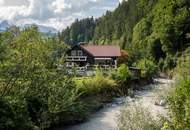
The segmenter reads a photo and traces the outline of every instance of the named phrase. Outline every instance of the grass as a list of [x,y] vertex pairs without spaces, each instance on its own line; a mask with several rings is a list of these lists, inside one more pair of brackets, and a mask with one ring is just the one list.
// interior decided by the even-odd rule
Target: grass
[[85,106],[87,114],[98,110],[103,107],[104,104],[108,102],[111,102],[113,98],[117,96],[119,92],[119,87],[117,84],[116,80],[113,79],[108,76],[105,77],[103,73],[99,71],[97,71],[95,76],[91,77],[77,77],[73,78],[74,83],[77,90],[80,95],[79,99],[78,100],[82,102]]
[[108,78],[106,78],[102,75],[97,75],[99,76],[84,78],[85,77],[81,78],[75,78],[74,81],[76,85],[76,87],[80,93],[82,93],[83,97],[85,94],[86,96],[91,95],[108,94],[114,90],[118,89],[117,88],[117,85],[115,80]]
[[120,116],[118,122],[118,129],[121,130],[160,130],[161,128],[160,122],[155,120],[153,116],[152,116],[147,108],[145,108],[140,104],[135,103],[133,104],[128,104],[128,106],[121,111],[122,114]]

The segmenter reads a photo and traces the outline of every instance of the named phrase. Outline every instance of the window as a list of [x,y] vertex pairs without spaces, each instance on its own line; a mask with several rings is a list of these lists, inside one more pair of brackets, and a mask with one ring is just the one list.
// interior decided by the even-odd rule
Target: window
[[76,56],[76,51],[74,50],[71,51],[71,56]]
[[78,56],[82,56],[83,54],[83,53],[80,49],[78,52]]

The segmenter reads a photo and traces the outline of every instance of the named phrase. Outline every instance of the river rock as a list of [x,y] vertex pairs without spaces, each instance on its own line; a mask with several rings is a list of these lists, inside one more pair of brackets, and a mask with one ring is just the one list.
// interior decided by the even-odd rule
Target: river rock
[[155,101],[155,105],[160,106],[165,106],[167,104],[166,100],[162,99],[163,100],[157,101],[159,100]]

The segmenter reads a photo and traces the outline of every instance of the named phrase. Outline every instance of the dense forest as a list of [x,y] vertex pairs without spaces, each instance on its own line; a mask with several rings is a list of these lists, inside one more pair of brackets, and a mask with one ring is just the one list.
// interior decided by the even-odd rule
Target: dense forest
[[[99,18],[88,18],[80,20],[76,20],[72,25],[58,34],[58,37],[49,37],[45,36],[39,32],[37,27],[33,26],[22,30],[17,27],[11,27],[6,31],[0,33],[0,129],[5,130],[31,130],[50,129],[62,125],[74,124],[83,121],[87,118],[89,113],[101,107],[106,102],[112,100],[113,97],[122,95],[127,93],[130,88],[130,84],[134,77],[129,70],[128,66],[135,66],[143,70],[140,79],[145,79],[149,80],[157,74],[163,72],[171,77],[175,77],[177,82],[175,89],[168,98],[170,114],[170,120],[164,120],[159,128],[165,130],[190,130],[190,124],[190,53],[190,0],[128,0],[121,3],[113,12],[107,11],[106,14]],[[89,44],[115,44],[119,45],[128,52],[127,64],[122,64],[115,70],[109,70],[109,73],[105,74],[97,68],[95,77],[85,78],[79,78],[75,75],[68,75],[67,70],[63,65],[65,60],[64,54],[68,48],[67,44],[76,44],[79,42],[89,42]]]
[[152,9],[156,3],[157,0],[145,1],[146,0],[141,1],[137,0],[131,0],[127,1],[123,1],[123,3],[120,3],[118,7],[112,12],[108,11],[102,17],[98,18],[88,18],[80,20],[77,19],[70,27],[68,27],[59,34],[61,39],[66,43],[71,43],[75,44],[79,42],[92,42],[98,44],[111,44],[109,43],[120,44],[124,49],[127,45],[126,44],[131,42],[132,40],[133,27],[148,13],[148,11]]

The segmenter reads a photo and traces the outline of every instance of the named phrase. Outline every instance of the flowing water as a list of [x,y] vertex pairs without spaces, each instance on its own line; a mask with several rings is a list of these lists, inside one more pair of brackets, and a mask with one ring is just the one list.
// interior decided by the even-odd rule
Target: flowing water
[[59,128],[55,130],[117,130],[117,120],[120,114],[120,110],[124,108],[124,106],[127,107],[127,103],[125,106],[125,102],[130,103],[137,102],[141,102],[141,104],[150,109],[151,113],[155,116],[160,114],[165,116],[167,115],[167,111],[166,107],[159,106],[155,105],[155,102],[160,95],[164,95],[171,86],[172,86],[173,80],[163,79],[155,79],[156,84],[152,84],[144,87],[146,89],[139,91],[135,91],[135,98],[125,97],[116,98],[112,103],[108,104],[106,104],[104,108],[101,110],[95,113],[90,116],[88,121],[84,123],[79,124],[65,128]]

